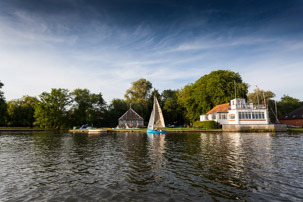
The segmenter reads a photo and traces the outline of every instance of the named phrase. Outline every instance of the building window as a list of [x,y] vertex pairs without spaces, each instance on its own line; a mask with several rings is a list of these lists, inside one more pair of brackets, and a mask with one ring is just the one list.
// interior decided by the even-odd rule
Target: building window
[[239,119],[242,120],[254,120],[265,119],[265,115],[264,112],[239,112]]
[[220,114],[220,119],[227,119],[227,115],[225,114]]
[[216,115],[214,113],[212,116],[212,120],[216,120]]
[[229,117],[229,119],[235,119],[235,114],[230,114]]

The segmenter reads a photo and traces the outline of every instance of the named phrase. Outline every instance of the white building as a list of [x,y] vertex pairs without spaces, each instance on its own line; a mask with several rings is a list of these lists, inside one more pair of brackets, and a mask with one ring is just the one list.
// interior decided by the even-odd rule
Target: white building
[[269,124],[269,117],[268,110],[265,104],[263,105],[254,105],[251,103],[246,103],[245,99],[237,98],[232,100],[231,99],[230,103],[221,104],[216,106],[206,114],[201,115],[200,117],[200,121],[213,120],[217,122],[222,125],[228,124],[243,125],[247,124],[254,125],[262,125]]

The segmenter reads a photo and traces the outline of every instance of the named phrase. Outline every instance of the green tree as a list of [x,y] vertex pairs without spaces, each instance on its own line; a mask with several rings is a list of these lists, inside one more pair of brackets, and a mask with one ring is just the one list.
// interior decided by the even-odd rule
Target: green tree
[[253,93],[249,93],[248,96],[248,101],[249,103],[258,104],[264,104],[264,98],[265,100],[265,104],[268,104],[269,100],[275,97],[275,94],[273,92],[269,91],[259,90],[261,89],[256,88]]
[[13,127],[33,127],[34,119],[34,106],[37,101],[36,97],[24,96],[20,99],[18,99],[7,102],[7,125]]
[[35,113],[34,117],[36,118],[37,123],[41,127],[47,129],[55,129],[59,130],[63,127],[68,127],[69,123],[68,122],[68,108],[70,107],[71,101],[71,96],[69,90],[60,88],[58,89],[53,89],[52,88],[51,93],[44,92],[38,97],[40,98],[35,105]]
[[241,76],[237,73],[227,70],[217,70],[219,71],[214,71],[207,75],[203,76],[193,84],[188,85],[183,88],[180,93],[178,97],[178,102],[184,107],[186,111],[185,116],[192,122],[198,119],[199,115],[208,111],[216,105],[226,103],[235,98],[235,93],[237,97],[238,97],[247,99],[248,86],[249,85],[243,82]]
[[126,92],[124,96],[126,100],[127,103],[132,104],[132,107],[138,114],[144,118],[145,122],[148,122],[149,117],[150,113],[150,100],[152,96],[152,93],[156,95],[156,94],[160,94],[156,91],[158,90],[151,91],[152,89],[152,84],[151,82],[146,80],[142,78],[132,83],[132,86]]
[[108,108],[107,115],[106,113],[106,118],[108,121],[108,126],[112,127],[116,127],[118,124],[118,119],[129,109],[129,105],[125,100],[121,99],[113,99],[111,102],[111,103]]
[[152,83],[143,78],[140,79],[132,83],[132,85],[126,92],[124,96],[127,102],[130,103],[134,103],[132,104],[138,103],[147,104],[150,97],[150,95],[152,87]]
[[[3,91],[0,90],[0,122],[0,126],[4,126],[6,123],[6,118],[5,118],[6,116],[7,108],[4,95]],[[4,85],[0,80],[0,89],[4,86]]]
[[178,103],[177,94],[178,96],[178,92],[177,90],[173,90],[167,89],[169,90],[164,90],[161,95],[161,97],[163,108],[162,110],[165,121],[166,124],[177,125],[183,125],[184,123],[183,113],[184,113],[182,109],[184,109]]
[[302,102],[298,99],[287,95],[283,95],[280,102],[277,103],[278,113],[278,117],[280,117],[285,114],[289,113],[295,110],[296,109],[301,108],[299,107],[303,106],[303,102]]
[[87,124],[97,126],[101,126],[102,124],[102,119],[104,118],[103,114],[105,113],[105,106],[106,104],[103,98],[101,93],[97,94],[92,93],[87,89],[75,89],[71,94],[73,98],[73,106],[71,111],[72,123],[74,125],[78,125]]

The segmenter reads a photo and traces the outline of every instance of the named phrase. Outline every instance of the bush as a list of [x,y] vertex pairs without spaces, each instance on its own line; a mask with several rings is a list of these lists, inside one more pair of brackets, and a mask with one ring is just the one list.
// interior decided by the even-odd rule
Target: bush
[[195,121],[193,124],[193,127],[196,128],[203,128],[203,122],[199,121]]
[[217,129],[218,127],[218,126],[217,122],[213,121],[201,121],[203,122],[199,121],[195,121],[193,124],[193,127],[197,128],[212,129]]

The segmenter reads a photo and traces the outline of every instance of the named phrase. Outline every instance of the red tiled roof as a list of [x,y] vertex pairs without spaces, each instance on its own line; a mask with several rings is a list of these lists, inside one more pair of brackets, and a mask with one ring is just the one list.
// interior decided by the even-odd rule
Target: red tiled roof
[[218,112],[221,113],[227,113],[229,108],[229,103],[224,103],[226,104],[221,104],[216,106],[208,112],[207,113],[207,114],[218,113]]

